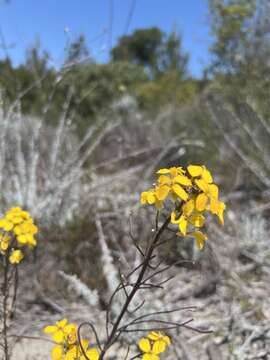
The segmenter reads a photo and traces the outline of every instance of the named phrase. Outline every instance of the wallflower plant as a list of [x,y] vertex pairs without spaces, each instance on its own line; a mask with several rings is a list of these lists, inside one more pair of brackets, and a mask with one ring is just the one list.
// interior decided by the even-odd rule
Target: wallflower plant
[[[163,316],[169,313],[178,312],[183,309],[173,309],[136,315],[136,311],[143,308],[143,303],[130,312],[130,307],[136,294],[142,289],[153,289],[158,286],[164,285],[164,281],[153,281],[168,269],[168,265],[160,269],[160,262],[152,264],[156,256],[155,251],[162,243],[162,237],[170,225],[177,225],[176,234],[181,237],[185,236],[195,238],[199,249],[203,249],[207,236],[202,230],[205,226],[206,214],[211,213],[217,217],[220,223],[224,225],[223,214],[226,206],[219,198],[219,190],[209,170],[204,165],[190,165],[185,169],[181,167],[175,167],[160,169],[157,173],[158,177],[156,182],[150,190],[141,193],[141,205],[155,205],[159,215],[166,217],[161,225],[156,220],[156,227],[145,249],[141,248],[137,241],[131,236],[135,246],[142,258],[141,263],[127,274],[121,274],[119,284],[109,299],[106,311],[106,319],[105,328],[106,338],[101,341],[95,327],[92,322],[85,322],[78,327],[69,323],[64,319],[51,326],[47,326],[44,331],[51,334],[55,345],[52,351],[52,360],[84,359],[89,360],[103,360],[109,350],[118,340],[122,334],[137,331],[148,331],[148,335],[139,339],[138,344],[138,353],[129,359],[141,358],[143,360],[160,360],[163,354],[171,344],[170,338],[164,331],[185,327],[201,333],[210,332],[190,326],[191,319],[184,322],[164,320]],[[89,343],[85,339],[81,339],[80,331],[84,325],[88,325],[95,338],[97,347],[89,347]],[[119,292],[123,292],[124,303],[118,313],[112,317],[112,305],[115,297]],[[124,360],[128,360],[129,346]],[[132,318],[128,321],[128,316],[132,313]],[[149,325],[156,323],[156,328]]]
[[[176,234],[180,237],[190,237],[195,238],[199,249],[202,250],[207,237],[204,231],[206,216],[210,213],[216,216],[221,224],[224,225],[223,214],[226,206],[219,198],[219,190],[209,170],[204,165],[190,165],[186,168],[175,167],[160,169],[157,173],[157,180],[153,187],[141,193],[141,204],[155,206],[159,215],[154,231],[147,244],[144,248],[131,236],[135,246],[141,257],[141,261],[136,268],[125,274],[120,273],[118,285],[108,301],[106,310],[105,337],[101,340],[93,323],[89,321],[81,324],[69,323],[66,318],[44,328],[44,332],[52,337],[53,346],[51,355],[53,360],[103,360],[112,346],[117,342],[122,335],[131,332],[148,332],[147,336],[140,338],[137,345],[138,353],[128,360],[139,358],[143,360],[160,360],[167,349],[171,344],[171,338],[167,335],[167,331],[183,327],[201,333],[212,332],[190,326],[191,319],[184,321],[176,321],[164,320],[164,316],[170,313],[177,313],[183,309],[176,308],[155,312],[147,312],[141,313],[144,308],[144,302],[130,312],[130,306],[133,302],[135,296],[139,291],[147,289],[153,290],[157,287],[162,287],[167,280],[157,280],[170,266],[161,267],[161,263],[157,258],[156,249],[165,242],[162,238],[171,224],[177,226]],[[9,285],[9,271],[10,267],[17,271],[17,267],[24,257],[26,248],[33,249],[37,243],[35,237],[38,230],[29,213],[18,207],[14,207],[8,211],[0,221],[0,252],[2,256],[4,272],[3,297],[3,345],[5,360],[9,360],[9,351],[7,337],[7,325]],[[123,302],[118,312],[112,316],[112,306],[116,296],[119,292],[123,293]],[[90,342],[81,335],[81,329],[87,325],[91,330],[91,335],[95,337],[95,342],[90,347]],[[125,358],[127,360],[130,350],[128,346]],[[164,216],[163,223],[158,222]],[[140,308],[140,314],[135,314]],[[155,326],[151,326],[154,322]]]
[[[26,249],[33,249],[37,243],[35,236],[37,234],[38,230],[37,226],[35,225],[30,213],[18,207],[13,207],[5,213],[3,217],[0,220],[0,258],[4,273],[4,277],[2,287],[2,315],[1,319],[2,335],[2,346],[4,354],[4,359],[7,360],[10,358],[10,351],[8,341],[8,329],[10,316],[14,311],[18,280],[18,266],[21,262],[23,260]],[[14,286],[13,293],[13,301],[9,302],[9,298],[11,297],[10,290],[13,281]]]

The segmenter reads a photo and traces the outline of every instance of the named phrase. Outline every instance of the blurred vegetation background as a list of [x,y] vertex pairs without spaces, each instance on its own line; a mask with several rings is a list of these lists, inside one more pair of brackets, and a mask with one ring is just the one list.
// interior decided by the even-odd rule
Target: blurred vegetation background
[[[170,264],[177,258],[187,259],[191,257],[202,261],[201,266],[213,278],[213,273],[226,275],[227,279],[232,268],[254,262],[257,267],[269,265],[269,250],[265,250],[270,205],[270,123],[269,119],[270,71],[270,4],[268,0],[209,0],[209,13],[213,42],[210,52],[211,60],[200,79],[192,77],[188,71],[189,55],[183,50],[181,34],[176,30],[166,34],[157,27],[138,29],[131,34],[122,36],[111,50],[108,63],[98,63],[90,54],[84,33],[71,42],[66,50],[66,58],[60,69],[49,66],[50,54],[37,46],[28,51],[25,62],[16,67],[8,57],[0,61],[1,126],[0,143],[0,178],[1,192],[0,203],[2,212],[9,206],[20,205],[28,209],[40,224],[41,232],[38,254],[37,276],[44,292],[59,301],[68,290],[64,288],[58,289],[57,270],[63,270],[68,274],[76,274],[90,289],[99,291],[101,310],[106,305],[106,295],[116,282],[119,265],[123,269],[138,265],[139,257],[133,253],[130,235],[130,217],[132,212],[132,231],[142,244],[147,240],[154,214],[151,210],[139,209],[139,194],[152,183],[155,171],[161,167],[192,163],[205,164],[214,173],[229,209],[224,234],[212,229],[215,238],[204,255],[197,254],[189,240],[182,246],[172,242],[159,256]],[[241,310],[245,311],[256,297],[251,299],[234,284],[235,277],[227,286],[237,299]],[[214,293],[219,280],[215,276],[208,289],[204,287],[198,297]],[[257,245],[250,223],[257,224],[262,234]],[[250,280],[255,275],[257,282],[262,281],[264,272],[254,274],[248,270],[243,274]],[[220,239],[231,239],[227,254]],[[229,341],[227,353],[235,346],[235,339]],[[244,254],[243,247],[251,251]],[[253,251],[260,259],[251,256]],[[218,263],[220,272],[215,269]],[[214,258],[211,251],[218,255]]]

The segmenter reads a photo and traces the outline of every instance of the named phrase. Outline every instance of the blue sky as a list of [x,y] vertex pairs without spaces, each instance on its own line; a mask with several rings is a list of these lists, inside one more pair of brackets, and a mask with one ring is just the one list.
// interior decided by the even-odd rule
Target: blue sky
[[[208,49],[211,43],[210,31],[207,19],[207,0],[78,0],[10,0],[8,4],[4,4],[4,0],[0,0],[0,20],[1,38],[0,42],[5,41],[9,55],[17,65],[25,58],[26,49],[35,44],[36,41],[40,41],[42,48],[47,49],[52,57],[52,65],[59,66],[65,57],[64,49],[67,42],[75,38],[81,33],[85,34],[92,53],[97,60],[102,62],[108,60],[110,47],[116,43],[118,37],[124,34],[130,33],[137,28],[156,26],[167,32],[176,27],[182,35],[184,49],[190,53],[190,72],[196,76],[200,76],[203,67],[208,63],[209,57]],[[127,29],[130,10],[133,4],[135,4],[132,18]],[[0,48],[0,59],[5,56],[4,50]]]

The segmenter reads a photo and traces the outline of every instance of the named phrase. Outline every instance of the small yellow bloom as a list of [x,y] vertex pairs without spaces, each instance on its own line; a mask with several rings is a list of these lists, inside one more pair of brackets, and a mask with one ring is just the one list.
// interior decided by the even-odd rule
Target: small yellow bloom
[[[19,207],[13,207],[5,213],[4,217],[0,219],[0,228],[5,232],[16,235],[17,242],[21,245],[27,245],[31,248],[36,246],[36,240],[34,236],[38,231],[38,227],[34,224],[33,220],[28,212],[23,210]],[[3,252],[7,247],[7,243],[1,243],[0,248]]]
[[[66,353],[64,360],[85,360],[85,355],[84,357],[83,353],[79,344],[78,344],[70,347]],[[81,344],[87,356],[90,360],[98,360],[99,356],[98,350],[95,348],[89,348],[89,341],[84,339],[81,342]]]
[[169,186],[165,184],[159,186],[157,186],[155,190],[155,192],[156,196],[159,201],[164,201],[168,195],[170,191],[171,190]]
[[170,338],[166,335],[161,332],[155,332],[153,331],[148,334],[148,338],[153,341],[154,341],[157,347],[158,349],[159,347],[160,353],[161,353],[165,351],[167,346],[170,346],[171,344]]
[[0,235],[0,250],[4,252],[8,249],[10,242],[11,239],[10,236],[4,235],[6,236]]
[[19,264],[23,258],[24,257],[22,251],[20,250],[13,250],[9,258],[10,263],[13,264]]
[[[173,206],[171,213],[171,223],[178,225],[180,231],[176,235],[184,236],[193,234],[196,239],[199,248],[202,249],[207,237],[199,229],[203,227],[205,223],[205,213],[208,211],[217,216],[221,224],[224,224],[223,214],[226,207],[224,203],[219,200],[219,191],[218,186],[214,184],[211,172],[204,165],[188,165],[186,170],[181,167],[164,168],[157,171],[158,177],[156,187],[141,194],[141,204],[155,205],[157,209],[162,210],[164,202],[168,199],[172,200]],[[191,234],[189,227],[191,228]]]
[[64,342],[65,340],[65,335],[64,330],[68,322],[67,319],[63,319],[59,321],[54,325],[46,326],[43,331],[48,334],[52,334],[52,337],[53,341],[60,344]]
[[153,346],[148,338],[143,338],[139,341],[138,345],[141,351],[144,353],[142,357],[143,360],[160,360],[159,356],[157,356],[161,353],[159,343],[154,342]]

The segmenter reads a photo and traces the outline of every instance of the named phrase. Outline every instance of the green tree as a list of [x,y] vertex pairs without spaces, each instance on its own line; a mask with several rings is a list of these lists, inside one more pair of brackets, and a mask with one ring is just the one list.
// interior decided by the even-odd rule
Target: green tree
[[227,91],[229,96],[244,100],[246,101],[252,99],[253,104],[260,110],[269,115],[268,95],[270,91],[270,65],[269,61],[270,53],[270,29],[269,25],[270,11],[270,4],[268,0],[209,0],[209,5],[211,20],[212,31],[214,36],[214,43],[211,50],[213,55],[213,61],[210,69],[222,85],[223,91]]
[[157,64],[158,54],[160,53],[163,39],[163,34],[161,30],[155,27],[147,29],[141,29],[137,30],[131,35],[124,36],[119,39],[117,46],[112,49],[111,53],[113,61],[127,61],[137,65],[140,65],[147,69],[148,73],[153,77],[157,70]]
[[66,51],[67,55],[66,54],[65,64],[75,64],[88,57],[89,55],[89,50],[87,45],[85,36],[82,34],[80,34],[77,39],[76,39],[70,43],[67,47]]
[[135,30],[133,34],[121,37],[117,45],[113,48],[111,53],[113,61],[128,61],[132,63],[143,67],[150,79],[155,79],[169,70],[177,70],[181,77],[186,75],[186,68],[188,57],[182,50],[182,45],[180,36],[175,31],[167,35],[159,29],[154,27],[154,28],[143,29]]
[[245,56],[245,53],[249,45],[252,28],[252,19],[256,11],[256,0],[232,0],[228,1],[224,0],[209,0],[209,7],[210,11],[212,32],[214,36],[215,40],[211,50],[214,56],[213,67],[215,69],[222,70],[228,72],[233,72],[237,71]]

